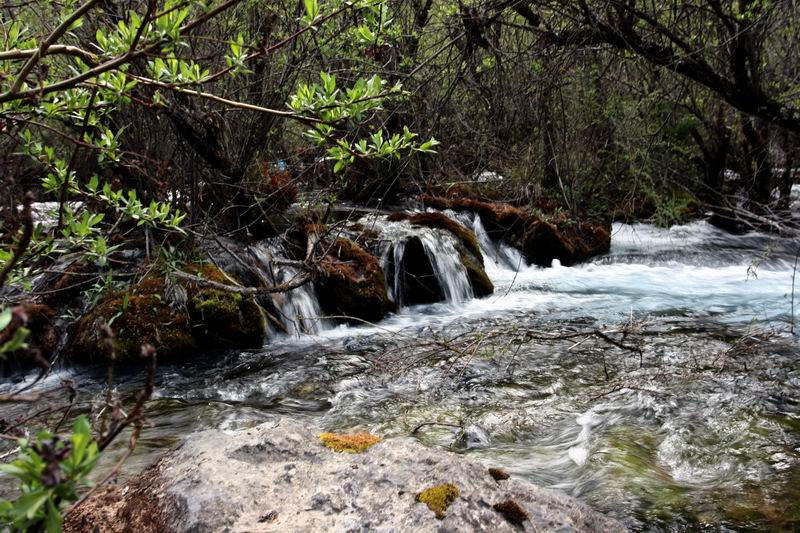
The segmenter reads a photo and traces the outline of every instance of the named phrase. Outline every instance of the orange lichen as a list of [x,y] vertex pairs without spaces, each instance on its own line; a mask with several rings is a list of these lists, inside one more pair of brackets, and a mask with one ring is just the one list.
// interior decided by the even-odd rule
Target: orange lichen
[[337,452],[352,453],[363,453],[371,447],[382,441],[379,437],[368,433],[342,434],[332,433],[322,433],[319,437],[324,446]]

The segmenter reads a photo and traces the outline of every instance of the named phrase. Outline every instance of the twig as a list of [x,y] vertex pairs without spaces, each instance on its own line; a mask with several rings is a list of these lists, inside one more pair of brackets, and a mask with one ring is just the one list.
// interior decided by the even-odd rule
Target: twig
[[178,270],[174,270],[172,274],[179,278],[204,286],[228,292],[254,296],[261,294],[269,294],[281,292],[286,292],[302,286],[311,281],[311,275],[306,275],[298,276],[289,282],[269,287],[243,287],[226,284],[210,280]]
[[463,428],[463,425],[437,422],[426,422],[420,424],[414,428],[410,433],[415,434],[422,428],[428,426],[441,426],[459,428]]
[[29,192],[24,196],[22,213],[23,223],[23,231],[11,258],[0,273],[0,288],[3,287],[9,275],[20,259],[30,244],[33,233],[33,219],[31,206],[34,200],[33,193]]

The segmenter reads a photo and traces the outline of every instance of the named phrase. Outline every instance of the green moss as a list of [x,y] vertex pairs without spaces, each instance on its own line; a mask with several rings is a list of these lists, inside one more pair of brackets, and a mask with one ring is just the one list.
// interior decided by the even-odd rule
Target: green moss
[[187,354],[196,349],[196,343],[191,334],[189,316],[183,311],[172,309],[164,300],[164,280],[159,278],[146,278],[126,291],[112,292],[78,322],[75,338],[71,351],[74,357],[85,360],[94,360],[107,358],[107,353],[104,342],[99,333],[99,326],[103,323],[110,323],[115,335],[114,342],[115,354],[118,360],[135,359],[139,356],[142,344],[151,344],[156,348],[160,358],[165,359]]
[[324,446],[337,452],[352,453],[363,453],[368,449],[381,441],[380,437],[367,433],[346,434],[324,433],[319,437]]
[[452,484],[446,483],[426,489],[416,495],[416,501],[426,504],[431,511],[433,511],[437,519],[443,519],[446,511],[450,504],[458,498],[459,494],[458,488]]
[[[165,281],[163,277],[152,275],[142,279],[125,291],[112,292],[79,320],[70,351],[77,360],[96,360],[108,357],[104,342],[99,333],[99,325],[109,322],[115,335],[114,346],[118,361],[138,358],[142,344],[151,344],[156,348],[160,359],[172,359],[190,354],[197,350],[199,341],[205,344],[241,347],[260,347],[266,335],[266,321],[260,307],[251,296],[204,287],[200,284],[184,283],[188,298],[186,310],[179,306],[171,307],[165,298]],[[185,267],[188,272],[216,282],[230,284],[231,280],[220,270],[210,264],[196,264]]]

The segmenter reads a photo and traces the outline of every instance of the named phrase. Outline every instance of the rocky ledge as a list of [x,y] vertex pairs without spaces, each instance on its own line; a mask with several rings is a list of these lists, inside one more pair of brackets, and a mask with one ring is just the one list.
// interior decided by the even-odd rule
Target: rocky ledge
[[126,486],[110,488],[90,499],[67,518],[66,532],[88,531],[153,533],[157,532],[354,531],[548,531],[603,532],[625,531],[623,526],[564,493],[546,489],[467,460],[445,450],[425,447],[409,437],[383,440],[367,434],[347,436],[314,432],[299,422],[282,420],[234,433],[211,431],[194,434]]

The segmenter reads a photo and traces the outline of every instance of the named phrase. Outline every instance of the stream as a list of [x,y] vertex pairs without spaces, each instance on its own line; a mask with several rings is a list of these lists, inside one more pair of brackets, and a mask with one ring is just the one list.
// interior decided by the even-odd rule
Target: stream
[[[452,268],[452,251],[433,242],[428,253],[441,254],[437,275],[445,279],[447,302],[403,308],[376,325],[334,326],[324,321],[310,328],[314,333],[275,338],[262,349],[225,355],[206,354],[191,362],[161,366],[149,413],[153,426],[146,429],[121,475],[134,475],[188,433],[205,428],[237,429],[285,415],[331,431],[367,430],[385,437],[413,435],[427,445],[444,447],[542,485],[562,489],[639,531],[778,529],[800,528],[800,341],[791,332],[793,273],[798,242],[758,233],[734,237],[700,221],[666,230],[645,224],[614,224],[610,253],[575,267],[527,267],[517,252],[487,238],[475,216],[449,214],[474,230],[481,244],[488,274],[496,286],[494,296],[472,299]],[[105,368],[83,368],[54,371],[42,388],[70,377],[80,390],[79,411],[101,405]],[[292,314],[314,313],[313,291],[298,288]],[[142,385],[139,368],[119,369],[122,395]],[[101,478],[128,444],[122,437],[96,473]],[[391,223],[375,219],[362,221],[392,232]]]

